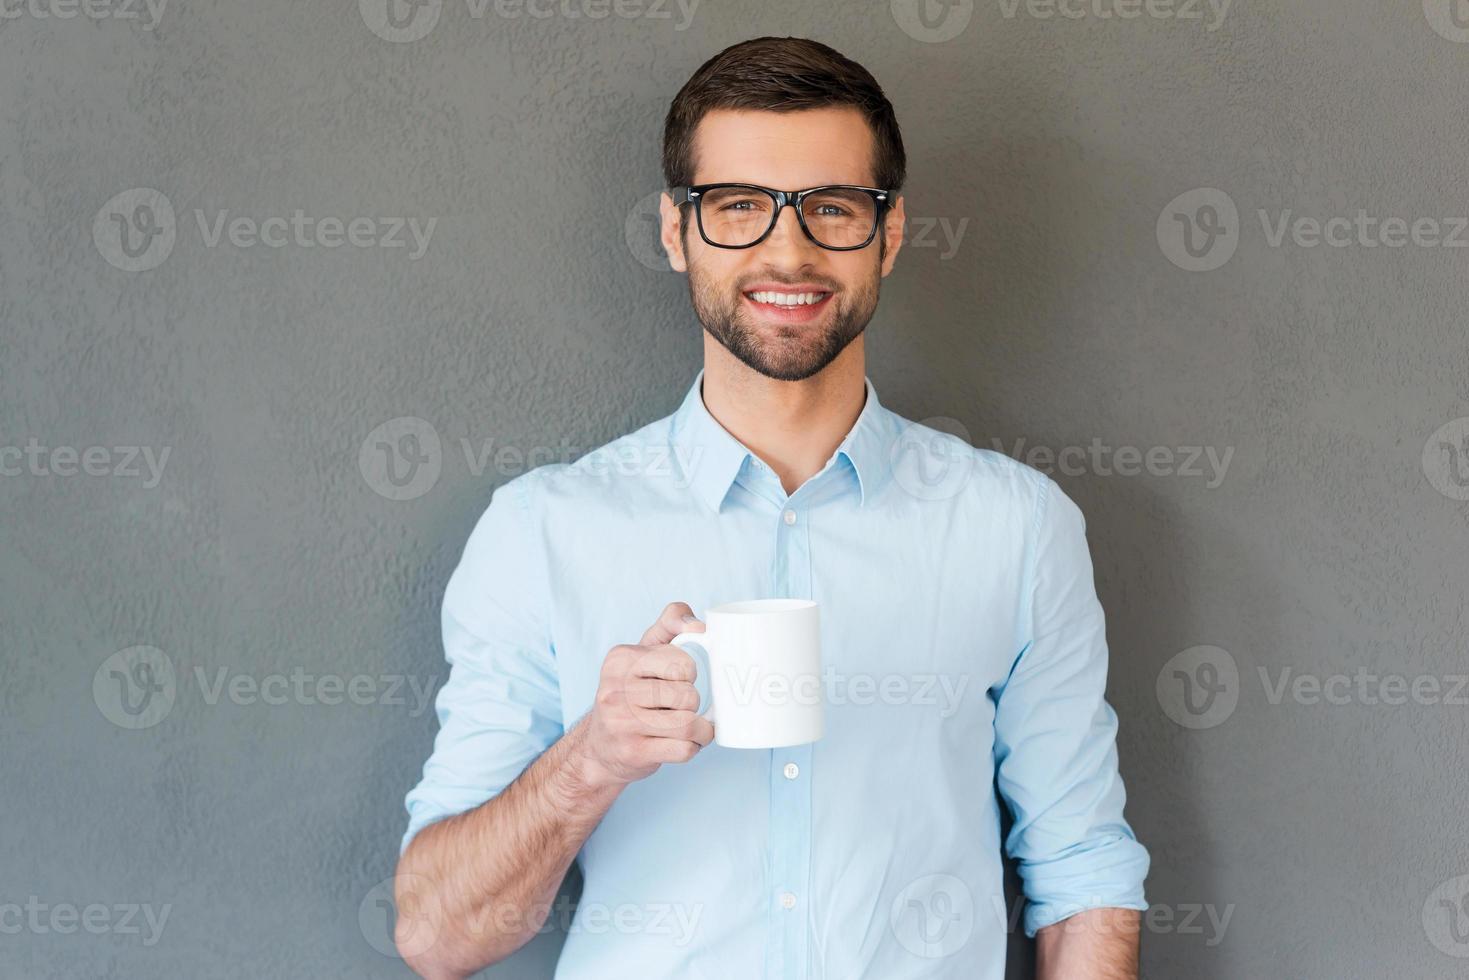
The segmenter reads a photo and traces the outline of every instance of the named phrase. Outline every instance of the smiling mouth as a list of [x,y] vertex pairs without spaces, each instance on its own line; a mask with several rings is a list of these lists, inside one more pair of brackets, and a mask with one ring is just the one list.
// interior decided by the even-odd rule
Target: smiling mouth
[[825,308],[832,295],[829,291],[816,290],[798,291],[751,290],[741,293],[745,300],[765,317],[786,322],[802,322],[815,319]]
[[751,291],[744,295],[753,302],[764,305],[785,306],[804,306],[815,305],[823,301],[830,296],[830,292],[818,291],[814,292],[788,293],[769,291]]

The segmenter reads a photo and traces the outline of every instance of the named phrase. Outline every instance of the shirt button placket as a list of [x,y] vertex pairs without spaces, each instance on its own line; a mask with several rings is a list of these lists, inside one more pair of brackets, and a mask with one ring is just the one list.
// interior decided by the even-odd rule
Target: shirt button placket
[[[811,833],[811,745],[770,749],[769,767],[772,888],[770,902],[771,916],[766,975],[773,980],[807,980],[811,895],[809,890]],[[812,598],[812,578],[809,535],[809,515],[788,504],[781,511],[777,529],[774,595],[781,597]]]

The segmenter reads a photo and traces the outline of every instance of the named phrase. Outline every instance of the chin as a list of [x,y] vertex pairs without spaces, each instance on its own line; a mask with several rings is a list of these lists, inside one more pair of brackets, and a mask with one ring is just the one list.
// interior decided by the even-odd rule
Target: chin
[[[758,349],[740,358],[745,364],[764,376],[774,380],[789,381],[801,381],[817,374],[834,360],[835,354],[830,352],[830,344],[815,343],[810,340],[792,338],[783,342],[779,340],[760,344]],[[789,337],[789,333],[782,328],[782,333]]]

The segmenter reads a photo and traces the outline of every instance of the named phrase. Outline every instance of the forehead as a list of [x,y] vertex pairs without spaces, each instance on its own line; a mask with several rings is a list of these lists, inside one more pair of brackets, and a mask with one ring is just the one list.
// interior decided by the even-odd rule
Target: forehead
[[825,107],[787,112],[717,109],[702,117],[695,132],[694,147],[695,183],[747,182],[788,190],[831,183],[871,185],[875,179],[875,138],[861,111],[851,107]]

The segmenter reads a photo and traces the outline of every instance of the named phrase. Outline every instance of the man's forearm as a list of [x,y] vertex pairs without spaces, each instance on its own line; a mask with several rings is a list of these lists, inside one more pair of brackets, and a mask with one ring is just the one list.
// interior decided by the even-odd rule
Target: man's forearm
[[569,865],[621,791],[621,786],[589,780],[582,751],[585,724],[577,724],[548,749],[499,795],[477,808],[426,826],[411,842],[399,861],[396,885],[398,911],[397,942],[406,961],[419,974],[431,980],[459,980],[515,952],[542,927]]
[[1096,908],[1083,911],[1039,930],[1036,935],[1037,949],[1037,980],[1137,980],[1141,915],[1136,909]]

